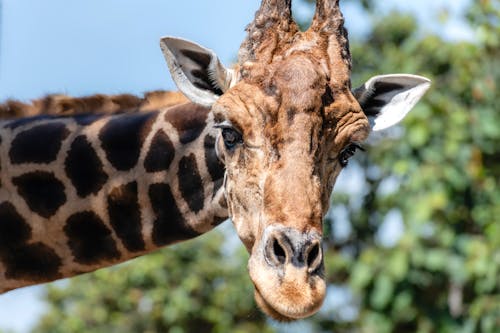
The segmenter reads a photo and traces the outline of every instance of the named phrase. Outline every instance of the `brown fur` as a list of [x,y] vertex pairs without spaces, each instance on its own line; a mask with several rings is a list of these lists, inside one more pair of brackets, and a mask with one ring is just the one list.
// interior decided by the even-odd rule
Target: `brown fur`
[[[216,102],[212,108],[216,121],[228,121],[244,136],[244,145],[231,150],[227,150],[219,137],[218,147],[227,171],[225,186],[230,214],[240,237],[251,254],[249,262],[249,272],[256,289],[256,300],[265,312],[276,319],[286,321],[304,317],[316,312],[322,303],[326,288],[324,278],[305,265],[298,268],[290,263],[272,265],[266,255],[267,241],[282,237],[281,233],[293,230],[298,245],[313,234],[319,242],[322,231],[322,219],[328,210],[330,194],[337,176],[342,168],[338,161],[339,152],[353,142],[365,140],[370,128],[368,121],[357,101],[351,93],[350,78],[351,63],[346,31],[343,26],[343,18],[338,7],[338,1],[319,0],[315,17],[310,29],[300,33],[291,16],[291,0],[264,0],[253,21],[247,29],[248,35],[240,50],[239,66],[240,80]],[[282,246],[284,253],[299,245]]]
[[9,100],[0,105],[0,119],[8,119],[41,115],[71,115],[83,113],[103,113],[144,112],[161,109],[175,105],[184,103],[189,101],[180,92],[159,91],[146,92],[143,97],[138,97],[130,94],[110,95],[104,95],[100,94],[82,97],[72,97],[56,94],[47,96],[43,98],[34,100],[29,103],[25,103],[14,100]]

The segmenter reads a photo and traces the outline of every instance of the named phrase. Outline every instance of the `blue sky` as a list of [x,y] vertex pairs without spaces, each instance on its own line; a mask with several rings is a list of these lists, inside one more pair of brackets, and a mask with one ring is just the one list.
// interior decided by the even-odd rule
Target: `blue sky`
[[[50,93],[64,93],[72,95],[82,95],[96,93],[139,93],[154,89],[174,89],[158,46],[159,37],[167,34],[191,39],[214,50],[227,65],[231,63],[244,36],[244,28],[251,19],[259,4],[258,0],[233,1],[229,0],[202,1],[196,0],[175,1],[175,5],[165,0],[88,0],[84,1],[70,0],[3,0],[2,35],[0,50],[0,101],[8,98],[31,99]],[[440,13],[447,1],[439,0],[423,0],[416,2],[399,2],[393,0],[382,2],[384,12],[396,7],[402,10],[412,10],[428,21],[430,29],[436,29],[436,20],[424,15]],[[369,22],[355,6],[346,1],[344,9],[349,29],[355,36],[369,29]],[[463,23],[451,20],[442,33],[449,36],[464,36]],[[454,11],[459,11],[468,0],[460,0],[453,3]],[[304,16],[304,10],[297,5],[298,16]]]
[[[159,38],[167,34],[190,39],[215,50],[224,63],[231,64],[244,37],[244,29],[259,5],[260,0],[214,0],[210,1],[190,0],[176,1],[154,0],[1,0],[2,6],[0,53],[0,101],[10,98],[27,100],[43,96],[48,93],[63,93],[71,95],[82,95],[96,93],[133,93],[137,94],[156,89],[174,89],[158,45]],[[411,2],[392,0],[385,0],[380,10],[386,12],[394,8],[415,12],[429,30],[438,31],[448,39],[470,39],[473,33],[456,17],[470,0],[423,0]],[[0,296],[0,329],[14,329],[18,332],[25,332],[32,324],[43,309],[43,304],[36,300],[41,291],[40,287],[22,289]],[[349,3],[344,3],[343,8],[349,30],[354,38],[366,32],[369,27],[369,21],[359,9]],[[453,3],[450,20],[442,27],[436,18],[449,3]],[[296,10],[298,17],[311,16],[302,6],[297,6]]]
[[230,62],[244,34],[243,30],[258,5],[257,1],[216,1],[217,7],[214,2],[193,0],[176,1],[175,7],[170,5],[171,1],[159,0],[87,0],[83,1],[69,0],[3,0],[3,21],[0,68],[0,100],[8,98],[31,99],[48,93],[59,92],[71,94],[112,93],[128,92],[139,93],[149,89],[173,88],[158,45],[159,38],[167,34],[189,38],[218,50],[223,61]]

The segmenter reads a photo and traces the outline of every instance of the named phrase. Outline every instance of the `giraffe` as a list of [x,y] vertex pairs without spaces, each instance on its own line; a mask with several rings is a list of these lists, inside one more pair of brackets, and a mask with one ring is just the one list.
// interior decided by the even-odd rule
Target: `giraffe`
[[[50,103],[43,103],[26,113],[44,113],[37,116],[3,121],[0,125],[0,292],[88,272],[136,257],[170,244],[192,238],[210,230],[229,217],[249,254],[248,268],[258,306],[273,319],[291,321],[312,315],[321,307],[326,291],[322,246],[322,219],[328,210],[331,192],[338,175],[371,131],[383,130],[401,121],[430,87],[430,81],[424,77],[406,74],[377,75],[355,90],[350,88],[351,59],[346,31],[338,0],[316,0],[316,11],[309,29],[300,32],[292,17],[290,0],[263,0],[239,50],[238,62],[232,69],[226,68],[213,51],[190,41],[173,37],[162,37],[160,44],[172,76],[180,91],[191,101],[184,103],[182,98],[157,109],[141,106],[141,100],[126,98],[127,103],[106,103],[114,98],[99,97],[75,100],[62,96],[52,97],[62,114],[53,114]],[[75,110],[87,110],[89,104],[104,112],[73,114]],[[11,103],[7,110],[19,115],[25,107]]]

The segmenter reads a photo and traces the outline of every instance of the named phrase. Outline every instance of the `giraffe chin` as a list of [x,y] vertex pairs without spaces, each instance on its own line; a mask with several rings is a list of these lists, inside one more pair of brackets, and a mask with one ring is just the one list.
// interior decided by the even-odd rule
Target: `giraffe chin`
[[[293,304],[293,309],[288,308],[286,309],[279,309],[287,313],[286,315],[281,312],[279,312],[268,303],[266,301],[257,289],[255,289],[254,296],[257,304],[262,311],[267,315],[273,319],[280,322],[291,322],[297,320],[306,318],[314,314],[318,311],[322,304],[323,300],[316,306],[310,309],[303,309],[300,311],[297,310],[297,304]],[[279,307],[282,308],[283,304]]]
[[283,322],[288,322],[308,317],[312,315],[318,311],[323,303],[326,293],[326,284],[324,278],[318,275],[311,276],[306,270],[300,270],[293,267],[288,267],[284,275],[275,273],[273,274],[266,268],[264,272],[252,269],[250,264],[249,267],[250,276],[255,288],[254,296],[257,304],[263,312],[275,320]]

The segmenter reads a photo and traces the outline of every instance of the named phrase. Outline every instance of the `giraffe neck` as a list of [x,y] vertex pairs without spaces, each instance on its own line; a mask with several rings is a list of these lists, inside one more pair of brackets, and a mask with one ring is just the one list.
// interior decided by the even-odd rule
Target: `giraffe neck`
[[215,153],[215,138],[212,115],[208,109],[187,103],[159,111],[116,115],[41,116],[0,123],[0,292],[28,285],[71,276],[124,261],[172,243],[192,238],[209,230],[228,217],[222,186],[224,170]]

